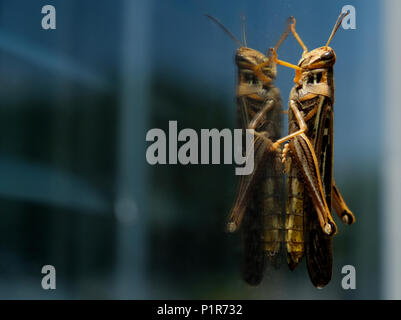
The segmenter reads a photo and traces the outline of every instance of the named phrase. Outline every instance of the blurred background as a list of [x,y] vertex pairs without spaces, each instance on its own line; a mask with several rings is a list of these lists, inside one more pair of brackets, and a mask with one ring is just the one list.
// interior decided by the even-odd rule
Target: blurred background
[[[58,1],[4,0],[0,2],[0,199],[0,299],[131,299],[362,299],[401,298],[401,258],[397,248],[401,184],[401,153],[396,141],[401,136],[397,96],[400,46],[396,43],[401,27],[401,9],[397,1],[283,1],[231,1],[79,0]],[[234,63],[235,43],[203,14],[208,13],[219,19],[234,34],[240,38],[242,14],[247,18],[247,45],[263,52],[276,43],[284,30],[286,18],[293,15],[297,18],[297,30],[309,49],[324,45],[343,6],[351,4],[356,8],[356,30],[339,30],[330,46],[336,50],[335,157],[335,178],[349,206],[356,215],[357,223],[347,227],[338,222],[339,234],[335,237],[333,279],[322,291],[314,288],[309,279],[304,262],[292,273],[284,264],[279,271],[269,270],[262,284],[256,288],[245,285],[240,278],[241,243],[239,235],[224,233],[225,220],[234,199],[237,180],[233,165],[148,165],[145,156],[147,131],[154,127],[168,131],[168,120],[177,120],[179,128],[234,128],[236,123],[235,101],[236,69]],[[296,64],[303,51],[290,36],[278,51],[282,59]],[[294,71],[279,66],[278,86],[286,107]],[[48,264],[56,266],[57,290],[41,289],[41,267]],[[56,30],[43,30],[41,8],[49,3],[56,8]],[[341,269],[345,264],[356,267],[356,290],[343,290]]]

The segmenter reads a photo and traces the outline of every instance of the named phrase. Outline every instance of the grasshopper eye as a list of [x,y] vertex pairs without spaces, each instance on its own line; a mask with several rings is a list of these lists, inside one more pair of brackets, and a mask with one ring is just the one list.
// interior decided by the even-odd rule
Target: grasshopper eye
[[320,58],[323,60],[332,60],[330,59],[334,58],[334,55],[333,51],[326,51],[328,52],[323,53]]

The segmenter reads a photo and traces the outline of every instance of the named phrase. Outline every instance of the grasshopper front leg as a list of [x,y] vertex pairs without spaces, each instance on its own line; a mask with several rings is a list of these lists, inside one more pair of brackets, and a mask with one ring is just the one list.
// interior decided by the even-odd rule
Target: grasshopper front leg
[[278,140],[272,145],[271,150],[272,151],[274,151],[279,145],[300,135],[303,135],[307,130],[307,126],[304,120],[302,115],[298,109],[293,101],[291,99],[290,104],[290,109],[292,110],[296,117],[300,129],[297,131]]
[[342,221],[343,223],[348,224],[353,224],[355,221],[355,217],[351,210],[349,209],[341,195],[339,190],[334,180],[333,179],[332,194],[333,202],[333,206],[338,216]]
[[[266,104],[263,109],[256,114],[250,122],[247,129],[251,129],[255,130],[254,134],[256,137],[264,140],[266,144],[268,150],[275,151],[276,147],[273,150],[273,142],[270,138],[266,137],[265,132],[260,132],[256,131],[256,129],[264,119],[264,117],[274,106],[274,100],[271,99],[266,101]],[[282,153],[280,152],[282,151],[278,150],[275,152]]]

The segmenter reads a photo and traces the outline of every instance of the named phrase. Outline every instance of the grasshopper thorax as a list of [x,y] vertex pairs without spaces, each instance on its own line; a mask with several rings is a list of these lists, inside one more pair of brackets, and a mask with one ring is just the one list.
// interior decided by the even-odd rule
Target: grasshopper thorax
[[324,46],[324,47],[317,48],[308,52],[304,53],[303,57],[301,59],[297,65],[304,70],[308,70],[333,67],[332,66],[335,64],[336,58],[335,52],[332,48]]

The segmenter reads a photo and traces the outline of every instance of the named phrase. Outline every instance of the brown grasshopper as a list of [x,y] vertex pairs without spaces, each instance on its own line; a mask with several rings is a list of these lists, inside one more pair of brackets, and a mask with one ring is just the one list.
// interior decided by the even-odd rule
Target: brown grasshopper
[[[243,44],[239,41],[215,18],[207,16],[222,28],[239,46],[235,55],[235,60],[238,70],[237,97],[237,110],[239,125],[242,129],[254,129],[254,170],[252,174],[240,178],[235,201],[229,217],[227,228],[228,232],[236,232],[241,226],[243,239],[243,259],[242,274],[245,281],[253,286],[259,284],[263,277],[267,256],[274,266],[279,265],[282,250],[283,234],[283,216],[282,195],[284,187],[284,181],[282,173],[281,150],[273,153],[269,152],[274,142],[282,135],[282,102],[280,92],[273,84],[277,74],[276,64],[271,56],[267,56],[256,50],[246,47],[245,29],[243,23]],[[286,30],[275,47],[275,52],[290,32],[289,20]]]
[[332,236],[338,232],[331,214],[332,205],[342,221],[347,224],[352,224],[355,220],[353,213],[349,210],[340,194],[333,178],[333,126],[334,82],[333,69],[336,59],[335,51],[328,46],[346,14],[342,13],[338,18],[330,36],[325,46],[309,51],[295,31],[295,17],[291,25],[291,31],[303,50],[302,57],[297,66],[277,59],[277,53],[273,50],[273,60],[278,64],[295,69],[294,87],[291,91],[289,101],[288,120],[289,134],[274,143],[270,150],[275,150],[281,144],[288,141],[283,150],[283,162],[286,162],[287,182],[287,203],[285,229],[285,238],[287,253],[287,261],[290,269],[294,269],[305,253],[309,275],[313,284],[317,287],[323,287],[331,280],[333,259],[332,252]]

